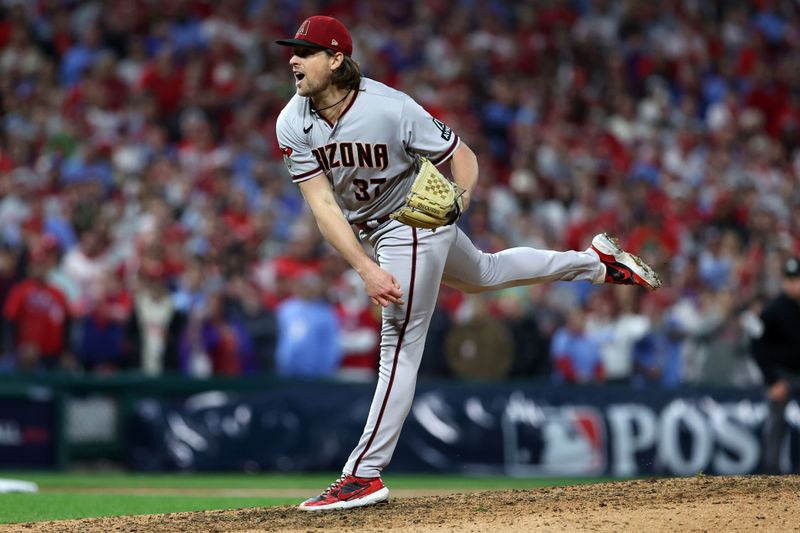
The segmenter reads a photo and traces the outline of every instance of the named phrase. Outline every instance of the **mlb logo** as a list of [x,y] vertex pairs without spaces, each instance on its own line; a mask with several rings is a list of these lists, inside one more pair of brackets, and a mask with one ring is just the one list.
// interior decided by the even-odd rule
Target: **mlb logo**
[[503,432],[505,463],[507,471],[513,475],[529,476],[544,475],[561,475],[590,476],[604,473],[607,466],[606,437],[603,419],[600,412],[593,407],[570,406],[560,407],[536,406],[537,416],[528,416],[517,419],[507,418],[502,422]]

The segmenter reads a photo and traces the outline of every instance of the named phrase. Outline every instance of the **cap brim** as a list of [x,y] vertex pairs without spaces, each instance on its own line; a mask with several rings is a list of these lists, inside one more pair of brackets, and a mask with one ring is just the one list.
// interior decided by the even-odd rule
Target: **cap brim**
[[275,41],[276,44],[286,46],[303,46],[311,48],[320,49],[325,49],[325,47],[313,42],[295,38],[293,39],[284,39]]

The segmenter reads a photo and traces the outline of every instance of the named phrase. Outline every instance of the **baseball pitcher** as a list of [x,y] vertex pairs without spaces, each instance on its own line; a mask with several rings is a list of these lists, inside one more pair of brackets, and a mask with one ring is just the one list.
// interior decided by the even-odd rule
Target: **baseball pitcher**
[[[344,467],[342,475],[318,496],[301,503],[300,509],[311,511],[356,507],[387,501],[389,492],[379,476],[391,458],[412,401],[425,338],[441,282],[470,293],[542,282],[584,280],[658,288],[662,284],[653,270],[639,258],[622,250],[615,239],[605,234],[596,235],[587,251],[554,251],[520,247],[493,254],[481,253],[455,223],[468,207],[479,174],[476,156],[449,126],[433,117],[408,95],[361,75],[358,64],[352,58],[352,37],[340,20],[314,15],[303,22],[293,38],[276,41],[294,50],[289,62],[297,90],[277,120],[277,137],[290,175],[300,189],[325,239],[338,250],[360,276],[371,301],[382,306],[381,352],[378,383],[363,433]],[[351,226],[371,245],[377,262],[365,253]],[[454,182],[445,178],[435,167],[448,162]]]

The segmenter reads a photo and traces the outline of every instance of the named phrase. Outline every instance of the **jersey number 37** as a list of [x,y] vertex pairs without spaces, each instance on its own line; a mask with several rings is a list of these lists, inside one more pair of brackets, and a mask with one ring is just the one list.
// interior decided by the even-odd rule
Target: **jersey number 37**
[[[380,186],[386,182],[386,178],[370,178],[369,181],[357,178],[352,181],[356,188],[355,198],[360,201],[369,201],[370,199],[377,198],[380,194]],[[370,195],[370,187],[372,187],[372,195]]]

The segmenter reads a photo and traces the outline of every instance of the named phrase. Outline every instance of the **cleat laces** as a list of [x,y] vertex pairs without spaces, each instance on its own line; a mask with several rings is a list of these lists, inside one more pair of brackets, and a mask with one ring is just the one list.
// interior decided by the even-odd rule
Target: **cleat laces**
[[348,476],[343,473],[339,478],[330,484],[323,492],[320,496],[326,496],[330,494],[334,491],[339,489],[343,484]]

